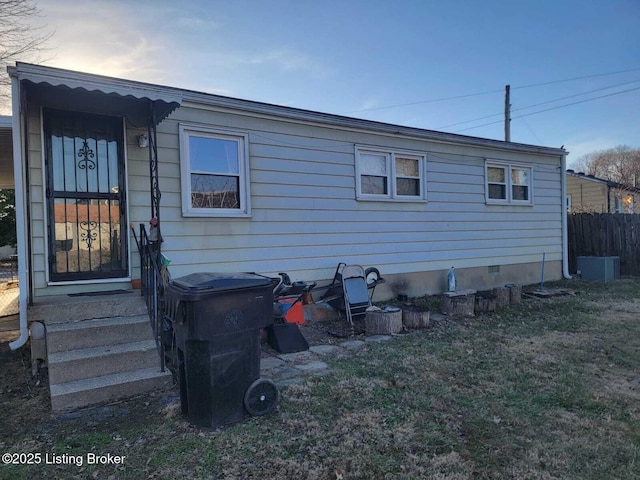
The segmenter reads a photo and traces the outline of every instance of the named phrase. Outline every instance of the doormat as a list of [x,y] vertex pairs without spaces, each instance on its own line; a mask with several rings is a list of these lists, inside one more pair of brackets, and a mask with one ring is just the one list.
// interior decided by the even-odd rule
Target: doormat
[[96,296],[109,295],[128,294],[134,292],[131,290],[124,290],[120,290],[102,291],[91,292],[87,292],[75,293],[67,294],[71,297],[86,296]]

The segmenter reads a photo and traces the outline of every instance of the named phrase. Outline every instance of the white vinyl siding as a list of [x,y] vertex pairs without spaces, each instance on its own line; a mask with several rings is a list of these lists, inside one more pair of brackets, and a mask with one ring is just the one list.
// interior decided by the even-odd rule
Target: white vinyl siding
[[490,161],[486,161],[485,166],[485,191],[486,203],[491,204],[533,205],[533,187],[532,183],[533,173],[533,168],[529,165],[516,165],[501,163]]
[[[558,158],[508,150],[487,149],[401,137],[383,136],[369,132],[345,130],[238,112],[220,111],[188,103],[159,125],[161,174],[163,251],[171,260],[171,275],[177,277],[198,271],[236,272],[249,270],[273,276],[285,270],[295,280],[320,280],[332,278],[338,262],[345,262],[378,267],[383,274],[447,270],[454,264],[459,268],[539,262],[543,251],[548,261],[561,261],[561,213],[563,209]],[[179,124],[203,124],[222,131],[230,126],[248,135],[251,182],[251,218],[186,218],[182,216],[180,167],[177,152],[179,145]],[[424,152],[424,193],[430,201],[361,201],[357,200],[356,150],[360,145],[363,150],[386,153]],[[485,159],[490,157],[507,164],[512,161],[525,165],[536,165],[532,180],[536,195],[536,205],[529,209],[505,204],[498,209],[485,203]],[[146,192],[139,202],[148,201]]]
[[180,125],[180,150],[182,197],[182,212],[184,216],[198,216],[202,217],[229,216],[241,217],[250,215],[249,175],[247,166],[248,136],[243,133],[235,133],[186,125]]
[[356,146],[356,199],[362,200],[426,201],[426,160],[425,155],[391,150],[388,151],[370,147]]

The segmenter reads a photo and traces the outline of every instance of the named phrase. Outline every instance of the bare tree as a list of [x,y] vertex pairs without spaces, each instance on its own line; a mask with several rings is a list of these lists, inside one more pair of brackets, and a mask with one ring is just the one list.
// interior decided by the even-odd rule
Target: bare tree
[[636,187],[640,187],[640,148],[633,148],[626,145],[620,145],[610,149],[591,152],[579,158],[574,165],[574,169],[581,171],[587,174],[626,185]]
[[39,11],[33,0],[0,0],[0,102],[5,103],[10,96],[10,80],[7,73],[6,68],[17,61],[24,60],[26,56],[36,54],[44,50],[44,44],[52,35],[30,24],[28,20],[38,15]]

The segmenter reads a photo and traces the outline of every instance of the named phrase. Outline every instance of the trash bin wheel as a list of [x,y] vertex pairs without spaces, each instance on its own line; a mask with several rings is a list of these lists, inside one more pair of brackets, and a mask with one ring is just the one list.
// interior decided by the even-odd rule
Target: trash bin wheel
[[254,416],[262,416],[271,413],[276,407],[279,395],[276,385],[271,380],[265,379],[258,379],[251,384],[247,390],[244,397],[244,406],[249,413]]

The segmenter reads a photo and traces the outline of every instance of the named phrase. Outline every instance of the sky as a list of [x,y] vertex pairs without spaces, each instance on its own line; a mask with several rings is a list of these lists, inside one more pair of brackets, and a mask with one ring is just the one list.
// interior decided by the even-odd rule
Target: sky
[[40,60],[46,65],[240,98],[408,126],[504,140],[504,85],[511,85],[511,138],[512,142],[567,148],[569,166],[583,154],[624,144],[640,149],[640,0],[264,0],[184,0],[180,2],[160,0],[118,1],[38,0],[39,14],[31,23],[53,33]]

